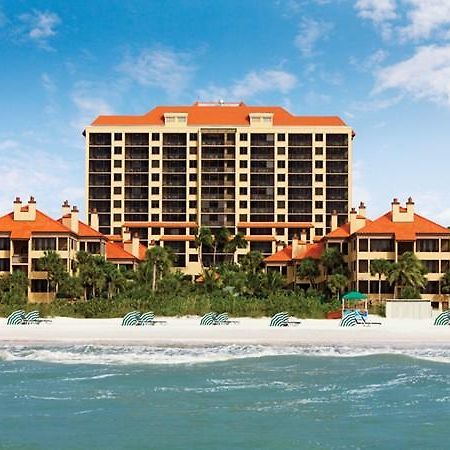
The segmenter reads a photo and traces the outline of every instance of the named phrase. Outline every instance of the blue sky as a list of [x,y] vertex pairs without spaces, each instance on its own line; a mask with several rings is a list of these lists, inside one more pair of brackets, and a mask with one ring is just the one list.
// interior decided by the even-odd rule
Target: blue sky
[[3,180],[0,195],[0,213],[8,211],[15,196],[36,195],[39,207],[56,216],[64,198],[83,208],[84,174],[84,153],[82,129],[100,113],[143,114],[157,104],[189,104],[197,100],[244,101],[249,104],[283,105],[297,115],[340,115],[356,132],[354,147],[354,203],[367,202],[369,216],[374,217],[388,210],[393,196],[403,201],[410,195],[415,199],[417,212],[450,226],[449,152],[450,146],[450,0],[202,0],[141,1],[105,0],[68,2],[21,0],[0,0],[0,52],[2,64],[0,72],[0,171]]

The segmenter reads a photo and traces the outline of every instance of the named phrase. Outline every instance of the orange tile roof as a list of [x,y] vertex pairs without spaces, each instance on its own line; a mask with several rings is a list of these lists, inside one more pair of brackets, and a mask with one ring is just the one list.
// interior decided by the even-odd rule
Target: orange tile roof
[[9,233],[12,239],[29,239],[33,233],[61,233],[70,234],[71,232],[69,229],[56,220],[55,220],[38,210],[37,209],[35,220],[31,221],[14,221],[14,213],[12,212],[4,216],[0,217],[0,232]]
[[105,235],[106,237],[109,241],[118,242],[122,242],[122,236],[120,235]]
[[263,260],[267,263],[285,263],[294,261],[299,261],[308,258],[319,259],[322,254],[324,249],[324,246],[322,242],[309,244],[308,242],[300,254],[294,259],[292,257],[292,244],[275,253],[271,255]]
[[119,260],[134,261],[137,259],[133,255],[125,250],[121,245],[107,240],[106,245],[106,260]]
[[381,235],[394,235],[396,240],[401,241],[411,241],[416,239],[418,235],[446,235],[450,236],[450,230],[417,214],[414,214],[414,222],[392,222],[392,212],[388,212],[356,232],[357,235],[370,235],[374,234]]
[[325,238],[345,238],[350,236],[350,223],[346,223],[326,235]]
[[[101,233],[90,226],[81,221],[79,221],[79,229],[77,235],[80,237],[98,237],[106,239],[106,236]],[[58,219],[58,222],[62,223],[62,219],[65,218],[70,218],[72,214],[67,214],[62,218]]]
[[213,104],[207,105],[196,103],[192,105],[188,106],[157,106],[146,114],[131,116],[132,115],[98,116],[91,124],[96,126],[107,125],[155,125],[164,126],[164,113],[188,113],[187,124],[193,126],[199,126],[203,125],[208,126],[250,126],[250,113],[273,113],[273,126],[347,126],[338,116],[294,116],[282,107],[272,106],[248,106],[242,103],[231,106],[226,104],[222,106]]
[[239,222],[237,225],[238,228],[300,228],[298,229],[305,228],[313,228],[313,224],[309,222]]

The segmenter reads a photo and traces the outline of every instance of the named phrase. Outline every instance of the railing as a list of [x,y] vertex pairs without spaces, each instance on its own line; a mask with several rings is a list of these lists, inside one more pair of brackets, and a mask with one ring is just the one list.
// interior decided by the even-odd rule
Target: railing
[[12,263],[15,264],[24,264],[28,263],[28,255],[13,255],[12,258]]

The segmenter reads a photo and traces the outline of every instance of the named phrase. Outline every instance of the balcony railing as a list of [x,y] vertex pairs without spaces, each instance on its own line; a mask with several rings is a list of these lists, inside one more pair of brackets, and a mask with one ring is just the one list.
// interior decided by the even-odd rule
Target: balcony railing
[[13,255],[12,258],[12,263],[15,264],[24,264],[28,263],[28,255]]

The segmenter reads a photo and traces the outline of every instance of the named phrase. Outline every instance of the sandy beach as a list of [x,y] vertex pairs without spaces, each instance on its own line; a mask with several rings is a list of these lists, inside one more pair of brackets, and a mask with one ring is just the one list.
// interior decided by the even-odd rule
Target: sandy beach
[[187,346],[233,344],[288,345],[325,345],[394,346],[420,348],[450,346],[450,326],[435,327],[432,320],[398,320],[372,317],[370,321],[383,323],[381,325],[359,326],[348,328],[339,328],[339,320],[302,320],[300,325],[283,328],[269,327],[270,318],[237,318],[238,324],[215,326],[199,326],[200,317],[162,318],[167,323],[150,326],[121,327],[121,318],[113,319],[90,319],[54,318],[51,322],[38,325],[23,325],[7,326],[4,318],[0,319],[0,341],[27,344],[49,343],[76,344],[147,345]]

